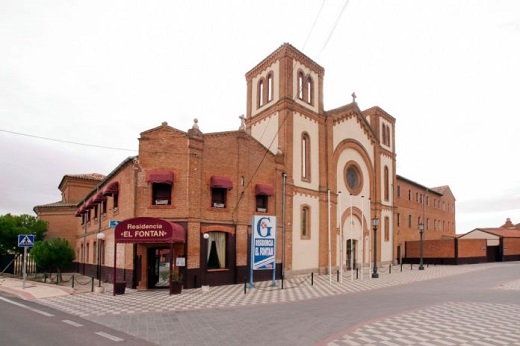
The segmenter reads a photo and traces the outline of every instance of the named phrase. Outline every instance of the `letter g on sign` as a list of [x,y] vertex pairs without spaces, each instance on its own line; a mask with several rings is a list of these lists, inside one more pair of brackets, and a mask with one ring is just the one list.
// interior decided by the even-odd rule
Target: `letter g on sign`
[[271,231],[272,227],[271,225],[270,218],[268,217],[263,217],[258,220],[257,225],[257,231],[256,229],[257,234],[261,237],[270,237],[271,235]]

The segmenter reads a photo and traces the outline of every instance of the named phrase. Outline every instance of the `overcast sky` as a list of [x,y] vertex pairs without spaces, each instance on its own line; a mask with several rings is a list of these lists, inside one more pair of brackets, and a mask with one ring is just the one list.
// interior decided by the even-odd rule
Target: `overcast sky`
[[507,217],[520,224],[520,163],[518,159],[520,116],[516,102],[520,89],[520,1],[411,1],[390,0],[312,1],[304,0],[278,1],[43,1],[1,0],[0,8],[0,214],[33,214],[33,206],[61,200],[58,185],[65,174],[98,173],[107,174],[127,157],[136,154],[139,134],[164,122],[186,132],[197,117],[202,132],[237,130],[246,108],[245,73],[287,41],[325,68],[324,89],[325,110],[351,103],[351,93],[355,92],[361,110],[377,105],[396,118],[397,174],[429,187],[449,185],[457,200],[457,233],[464,233],[478,227],[499,227]]

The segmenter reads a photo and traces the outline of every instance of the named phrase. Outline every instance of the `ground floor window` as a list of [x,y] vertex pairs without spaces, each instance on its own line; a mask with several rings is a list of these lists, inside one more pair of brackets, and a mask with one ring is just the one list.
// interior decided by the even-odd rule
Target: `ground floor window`
[[207,269],[221,269],[226,268],[227,263],[226,262],[226,246],[227,232],[217,232],[208,232],[207,245]]

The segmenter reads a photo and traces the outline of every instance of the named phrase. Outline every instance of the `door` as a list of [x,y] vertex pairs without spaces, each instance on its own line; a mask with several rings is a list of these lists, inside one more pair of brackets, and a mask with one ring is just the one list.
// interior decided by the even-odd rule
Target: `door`
[[[356,267],[356,260],[357,262],[356,255],[356,245],[357,241],[349,239],[348,241],[347,239],[347,252],[346,265],[348,270],[355,269]],[[353,266],[350,265],[353,264]]]
[[148,289],[157,288],[169,288],[170,259],[170,247],[154,247],[148,249]]

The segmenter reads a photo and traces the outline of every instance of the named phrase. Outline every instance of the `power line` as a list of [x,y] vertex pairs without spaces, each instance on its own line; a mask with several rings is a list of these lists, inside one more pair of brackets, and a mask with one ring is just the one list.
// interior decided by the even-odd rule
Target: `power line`
[[322,51],[325,49],[328,43],[338,24],[341,16],[344,11],[349,3],[349,0],[346,0],[340,12],[337,17],[335,22],[324,44],[321,50]]
[[122,148],[107,146],[83,143],[52,138],[34,135],[17,132],[7,130],[3,129],[0,129],[0,132],[3,132],[16,135],[21,136],[39,139],[56,142],[76,145],[90,147],[100,148],[105,149],[125,151],[135,152],[138,150],[132,149]]

